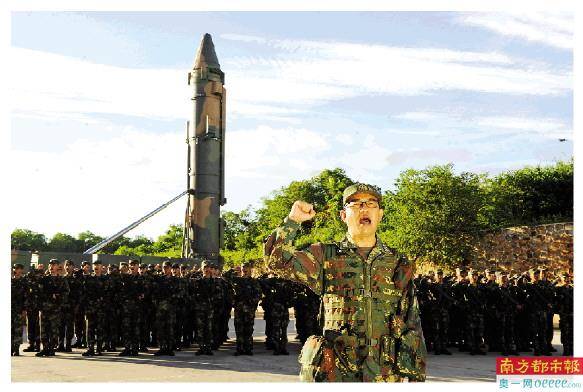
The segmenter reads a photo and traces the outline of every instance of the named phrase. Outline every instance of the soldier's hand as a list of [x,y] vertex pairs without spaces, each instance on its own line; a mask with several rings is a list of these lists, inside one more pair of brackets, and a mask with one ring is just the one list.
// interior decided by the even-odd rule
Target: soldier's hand
[[303,201],[297,200],[299,201],[295,201],[288,216],[288,218],[298,223],[301,223],[305,221],[310,220],[314,217],[316,213],[313,208],[312,204]]

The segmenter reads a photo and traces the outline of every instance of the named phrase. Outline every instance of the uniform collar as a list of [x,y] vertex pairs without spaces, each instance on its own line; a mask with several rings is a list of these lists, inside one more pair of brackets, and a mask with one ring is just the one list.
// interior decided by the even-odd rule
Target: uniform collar
[[[348,250],[355,250],[359,249],[348,232],[347,232],[344,237],[339,243],[339,248],[345,251]],[[370,253],[369,257],[378,253],[390,252],[390,250],[382,241],[379,236],[375,234],[376,242]]]

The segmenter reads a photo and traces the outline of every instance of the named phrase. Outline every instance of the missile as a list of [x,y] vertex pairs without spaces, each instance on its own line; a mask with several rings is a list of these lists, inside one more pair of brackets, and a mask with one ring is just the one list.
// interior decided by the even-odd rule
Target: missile
[[222,267],[219,257],[219,250],[222,246],[224,224],[220,216],[220,207],[226,204],[224,189],[225,121],[226,109],[226,91],[224,85],[225,77],[221,69],[210,34],[205,34],[199,46],[193,68],[188,74],[188,84],[192,90],[192,111],[187,126],[187,190],[188,196],[182,253],[184,257],[192,259],[206,259],[213,263]]

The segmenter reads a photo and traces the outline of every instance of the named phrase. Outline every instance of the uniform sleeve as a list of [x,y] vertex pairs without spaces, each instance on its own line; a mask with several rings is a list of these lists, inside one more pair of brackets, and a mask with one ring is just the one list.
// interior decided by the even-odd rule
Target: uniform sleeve
[[309,286],[315,293],[322,294],[323,288],[323,271],[324,245],[319,243],[311,245],[305,250],[299,250],[294,247],[293,242],[300,225],[286,217],[282,226],[275,229],[267,239],[264,245],[264,255],[270,268],[282,278],[291,280]]

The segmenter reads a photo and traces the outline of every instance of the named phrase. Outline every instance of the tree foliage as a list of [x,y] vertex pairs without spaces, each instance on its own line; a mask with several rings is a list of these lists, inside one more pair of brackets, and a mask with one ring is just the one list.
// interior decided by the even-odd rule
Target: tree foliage
[[[422,170],[404,170],[396,180],[394,189],[386,192],[383,198],[384,218],[379,229],[379,235],[387,244],[412,257],[428,259],[438,263],[456,263],[467,255],[473,241],[482,230],[517,225],[524,225],[573,220],[573,160],[543,167],[527,167],[490,177],[467,172],[456,174],[453,165],[432,166]],[[300,199],[314,204],[316,215],[314,219],[303,224],[296,239],[297,245],[338,240],[344,235],[346,228],[339,218],[343,190],[354,182],[343,170],[337,169],[323,171],[310,179],[295,181],[262,199],[262,204],[256,211],[249,207],[239,212],[226,211],[221,215],[225,221],[224,248],[221,252],[227,266],[261,258],[263,241],[287,216],[294,201]],[[101,252],[136,256],[151,255],[173,257],[181,257],[183,234],[183,225],[171,225],[168,230],[154,241],[145,237],[121,237],[106,246]],[[83,251],[101,241],[102,237],[87,231],[79,234],[77,238],[59,232],[47,243],[45,236],[25,229],[16,229],[12,234],[12,248],[23,250]]]

